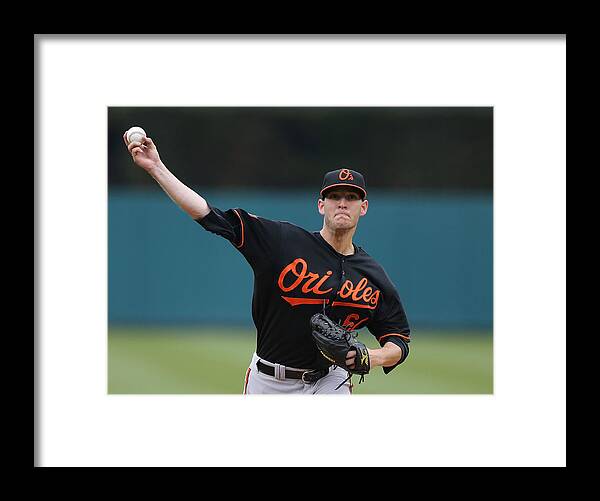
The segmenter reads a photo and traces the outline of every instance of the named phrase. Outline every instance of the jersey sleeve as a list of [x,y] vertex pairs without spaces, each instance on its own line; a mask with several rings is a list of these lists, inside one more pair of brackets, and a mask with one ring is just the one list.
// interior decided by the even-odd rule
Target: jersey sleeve
[[205,217],[196,220],[203,228],[228,240],[246,259],[255,271],[263,270],[269,268],[272,262],[272,256],[278,252],[281,241],[281,229],[282,223],[256,216],[240,208],[230,209],[223,211],[209,204],[210,212]]
[[366,326],[369,330],[376,338],[382,348],[388,342],[392,342],[401,348],[403,353],[401,358],[395,365],[383,368],[384,373],[387,374],[406,359],[409,353],[410,333],[410,329],[404,309],[398,293],[395,287],[391,283],[383,295],[383,302],[377,310],[374,319]]

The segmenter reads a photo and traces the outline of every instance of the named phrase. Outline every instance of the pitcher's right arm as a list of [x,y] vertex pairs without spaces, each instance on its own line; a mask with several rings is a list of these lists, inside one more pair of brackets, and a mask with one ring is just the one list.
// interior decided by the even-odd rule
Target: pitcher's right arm
[[135,142],[127,143],[126,132],[123,139],[133,159],[134,163],[143,169],[152,176],[165,192],[179,207],[195,220],[199,220],[205,217],[211,210],[204,198],[183,183],[173,174],[168,169],[161,160],[156,147],[152,139],[148,137],[144,137],[141,142]]

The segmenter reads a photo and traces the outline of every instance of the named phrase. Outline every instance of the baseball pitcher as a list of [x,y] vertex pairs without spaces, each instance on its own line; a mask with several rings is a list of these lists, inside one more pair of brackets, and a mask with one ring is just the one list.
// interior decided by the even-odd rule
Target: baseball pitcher
[[[386,374],[405,360],[409,353],[410,330],[405,312],[396,288],[382,267],[360,247],[352,242],[360,218],[367,214],[369,204],[364,177],[356,170],[340,169],[326,173],[317,200],[317,210],[323,217],[322,230],[311,232],[288,222],[265,219],[238,208],[222,210],[209,204],[204,198],[177,179],[162,162],[155,144],[149,136],[129,142],[125,133],[123,138],[135,164],[142,168],[158,183],[171,199],[204,229],[228,240],[245,258],[254,271],[254,290],[252,304],[252,316],[257,331],[256,350],[253,354],[243,382],[243,394],[277,393],[294,394],[348,394],[352,392],[352,374],[360,375],[360,382],[373,368],[381,366]],[[381,348],[371,350],[357,339],[356,332],[365,326],[376,338]]]

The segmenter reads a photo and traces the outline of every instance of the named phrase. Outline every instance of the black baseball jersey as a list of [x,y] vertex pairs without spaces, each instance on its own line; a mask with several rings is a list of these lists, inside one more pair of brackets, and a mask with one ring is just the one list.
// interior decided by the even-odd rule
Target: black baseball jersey
[[[404,310],[397,291],[382,267],[360,247],[354,245],[354,255],[339,254],[318,232],[310,232],[288,222],[274,221],[253,215],[239,208],[222,211],[210,205],[211,213],[196,221],[207,230],[227,239],[240,251],[254,271],[254,287],[252,303],[252,315],[257,331],[257,355],[271,362],[297,368],[318,369],[331,365],[319,352],[312,338],[309,321],[313,314],[324,310],[328,316],[351,331],[367,327],[382,346],[389,340],[403,348],[403,361],[408,353],[410,330]],[[394,367],[384,367],[387,374]]]

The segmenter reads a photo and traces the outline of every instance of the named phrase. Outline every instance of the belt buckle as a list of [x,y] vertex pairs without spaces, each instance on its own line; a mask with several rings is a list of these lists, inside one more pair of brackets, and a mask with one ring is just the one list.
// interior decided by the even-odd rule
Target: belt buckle
[[[318,371],[314,370],[308,370],[310,371],[305,371],[302,373],[301,380],[306,384],[310,384],[315,382],[316,380],[311,382],[306,380],[305,377],[307,374],[310,375],[316,376]],[[319,379],[321,378],[317,378],[317,380]]]

